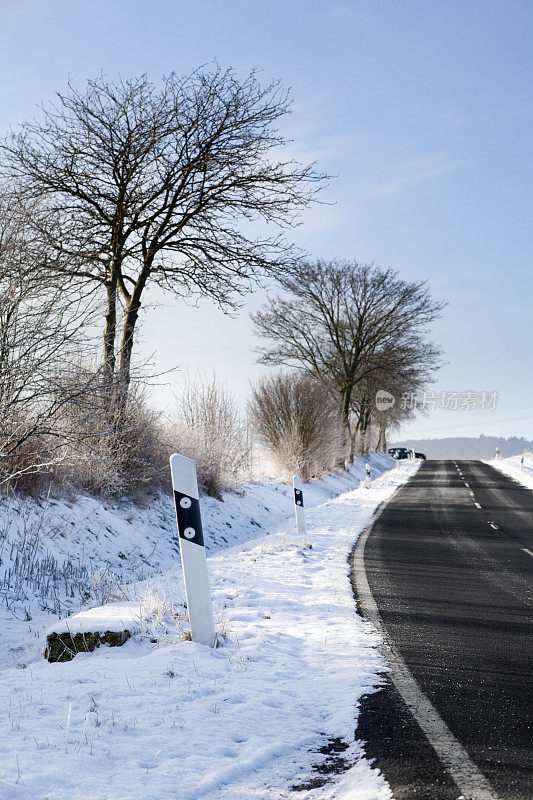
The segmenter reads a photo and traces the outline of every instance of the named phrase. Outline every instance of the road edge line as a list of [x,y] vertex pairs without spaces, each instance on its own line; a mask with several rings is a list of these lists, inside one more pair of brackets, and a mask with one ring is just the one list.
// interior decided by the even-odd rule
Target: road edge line
[[441,761],[449,772],[457,787],[466,800],[500,800],[487,779],[478,769],[464,748],[454,736],[436,709],[420,688],[403,659],[388,637],[369,585],[364,564],[364,552],[366,543],[373,526],[388,504],[388,500],[377,509],[372,521],[362,532],[356,542],[350,558],[353,579],[361,612],[373,625],[381,635],[383,643],[381,649],[390,670],[389,676],[406,705]]

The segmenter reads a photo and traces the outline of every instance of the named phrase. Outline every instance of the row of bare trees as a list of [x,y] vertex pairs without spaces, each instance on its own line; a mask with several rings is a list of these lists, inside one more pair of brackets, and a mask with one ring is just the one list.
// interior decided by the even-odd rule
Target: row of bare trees
[[[406,282],[393,270],[353,261],[319,261],[313,262],[302,261],[289,273],[278,278],[282,293],[271,296],[264,307],[253,316],[257,334],[266,341],[260,352],[260,361],[265,364],[297,369],[322,385],[327,395],[335,401],[341,429],[340,462],[352,462],[358,441],[364,441],[372,420],[380,430],[378,447],[386,449],[386,428],[397,424],[408,415],[410,409],[402,408],[400,400],[403,393],[416,390],[429,382],[441,364],[441,349],[427,338],[429,326],[439,317],[444,305],[433,300],[424,282]],[[387,411],[380,410],[374,402],[378,390],[388,391],[398,402]]]
[[[102,350],[103,377],[116,430],[120,432],[131,380],[133,343],[142,304],[147,291],[155,285],[179,297],[206,296],[225,309],[233,309],[252,281],[263,275],[276,275],[291,265],[296,251],[282,236],[279,228],[292,224],[297,213],[311,202],[323,178],[310,167],[277,159],[274,152],[285,142],[274,127],[289,110],[289,97],[277,83],[261,87],[254,72],[241,82],[231,71],[217,68],[198,70],[183,78],[170,74],[158,88],[145,77],[113,82],[102,76],[88,83],[86,90],[57,95],[57,103],[44,107],[41,120],[24,124],[3,143],[3,174],[33,206],[33,224],[52,256],[42,266],[52,284],[73,287],[81,298],[96,298],[105,305]],[[247,236],[244,225],[251,222],[266,233]]]
[[[314,201],[326,178],[311,166],[279,158],[285,139],[276,128],[291,108],[287,93],[278,83],[262,86],[254,72],[243,79],[214,65],[181,77],[171,74],[156,86],[145,76],[115,82],[102,75],[81,90],[73,88],[42,109],[38,120],[24,123],[4,140],[0,149],[0,482],[69,464],[72,475],[91,489],[123,490],[133,474],[148,483],[164,461],[159,421],[146,405],[135,382],[134,345],[141,307],[154,286],[190,302],[203,295],[228,312],[238,308],[245,293],[264,278],[281,289],[254,317],[257,333],[266,340],[260,356],[263,363],[292,370],[259,382],[253,389],[251,416],[264,444],[277,454],[279,463],[310,475],[352,459],[360,438],[365,439],[371,420],[380,430],[384,447],[386,426],[398,420],[399,408],[381,416],[372,402],[378,388],[395,394],[424,385],[439,365],[440,350],[425,339],[427,328],[442,310],[423,284],[403,282],[395,272],[353,262],[306,261],[284,236],[302,210]],[[179,425],[172,433],[202,461],[205,488],[217,494],[248,457],[250,431],[240,423],[231,397],[207,382],[190,386],[179,398]]]
[[[135,333],[146,294],[155,286],[189,301],[204,295],[229,312],[238,306],[244,293],[263,276],[274,276],[292,266],[298,254],[282,233],[314,198],[324,178],[310,166],[280,159],[278,153],[285,140],[275,127],[291,108],[287,92],[277,82],[263,87],[254,71],[242,80],[214,64],[182,77],[171,73],[157,87],[145,76],[115,82],[103,76],[89,82],[84,90],[72,88],[42,109],[38,120],[24,123],[2,142],[0,170],[3,200],[16,197],[16,216],[11,214],[1,257],[1,334],[9,338],[10,368],[2,364],[2,404],[12,415],[4,414],[0,455],[5,465],[30,446],[38,450],[22,470],[53,463],[54,455],[44,452],[42,437],[62,448],[69,437],[60,408],[71,407],[78,431],[86,430],[85,442],[98,452],[103,448],[118,457],[123,453],[136,400],[132,385]],[[82,418],[87,405],[104,413],[100,424],[86,425]],[[95,326],[102,328],[101,354],[95,359],[90,334]],[[73,385],[72,363],[78,363],[77,390]],[[14,328],[12,304],[18,309]],[[13,246],[17,256],[5,254]]]

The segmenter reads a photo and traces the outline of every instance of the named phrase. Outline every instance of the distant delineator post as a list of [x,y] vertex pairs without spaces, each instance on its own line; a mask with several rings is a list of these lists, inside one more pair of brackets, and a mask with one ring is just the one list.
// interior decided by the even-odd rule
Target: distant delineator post
[[186,593],[188,614],[191,630],[192,640],[211,647],[215,646],[216,637],[213,610],[208,577],[206,557],[200,511],[199,496],[195,462],[190,458],[174,453],[170,458],[170,466],[174,493],[181,558]]
[[297,530],[299,534],[303,534],[305,544],[306,528],[303,494],[303,481],[298,475],[294,475],[293,481],[295,512]]

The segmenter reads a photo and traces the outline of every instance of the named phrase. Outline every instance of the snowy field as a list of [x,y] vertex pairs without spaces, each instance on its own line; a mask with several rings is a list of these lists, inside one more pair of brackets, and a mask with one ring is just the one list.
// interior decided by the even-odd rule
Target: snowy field
[[[525,485],[525,486],[533,490],[533,453],[527,453],[522,456],[515,456],[504,459],[493,459],[486,462],[506,474]],[[524,463],[521,465],[522,457]]]
[[[55,502],[52,526],[47,504],[45,521],[40,521],[38,547],[50,546],[50,555],[58,564],[84,543],[88,570],[121,565],[118,579],[96,589],[122,599],[93,613],[105,619],[127,613],[137,620],[136,634],[122,647],[104,647],[65,663],[48,664],[42,657],[45,630],[56,618],[44,607],[51,598],[30,596],[25,604],[3,604],[0,734],[0,797],[12,800],[136,800],[142,798],[248,800],[285,797],[384,800],[392,795],[382,776],[363,758],[361,745],[354,738],[358,698],[376,686],[382,665],[373,628],[357,616],[348,578],[347,557],[360,531],[368,524],[375,509],[419,466],[419,462],[394,462],[388,456],[370,456],[374,481],[371,490],[358,487],[365,471],[361,459],[348,474],[327,477],[306,486],[309,549],[293,532],[291,487],[273,482],[246,486],[242,495],[226,495],[223,502],[201,499],[205,529],[209,538],[209,567],[220,645],[215,651],[188,641],[181,570],[176,552],[171,498],[162,498],[144,511],[128,505],[106,508],[89,498]],[[329,758],[319,750],[336,737],[348,747],[341,753],[349,769],[320,788],[293,792],[292,786],[304,785]],[[74,610],[80,604],[67,582],[62,596],[58,587],[53,600]],[[18,509],[30,520],[39,518],[39,506]],[[132,580],[144,572],[144,581]]]

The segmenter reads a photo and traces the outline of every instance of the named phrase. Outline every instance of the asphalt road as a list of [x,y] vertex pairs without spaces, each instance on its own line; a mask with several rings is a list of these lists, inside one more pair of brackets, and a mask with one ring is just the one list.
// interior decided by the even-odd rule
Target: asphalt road
[[[363,703],[357,735],[367,742],[367,751],[387,777],[397,800],[447,800],[461,796],[461,780],[428,743],[428,738],[437,742],[437,751],[449,734],[431,724],[431,707],[450,733],[449,759],[457,758],[457,774],[466,776],[464,786],[482,786],[468,792],[474,800],[497,797],[503,800],[529,800],[533,799],[532,766],[532,677],[533,493],[491,467],[477,461],[427,461],[394,496],[376,520],[354,563],[363,577],[354,574],[355,588],[364,613],[369,607],[362,595],[361,579],[373,600],[392,655],[395,651],[421,695],[398,692],[398,669],[393,668],[387,687]],[[418,725],[424,714],[430,722]]]

